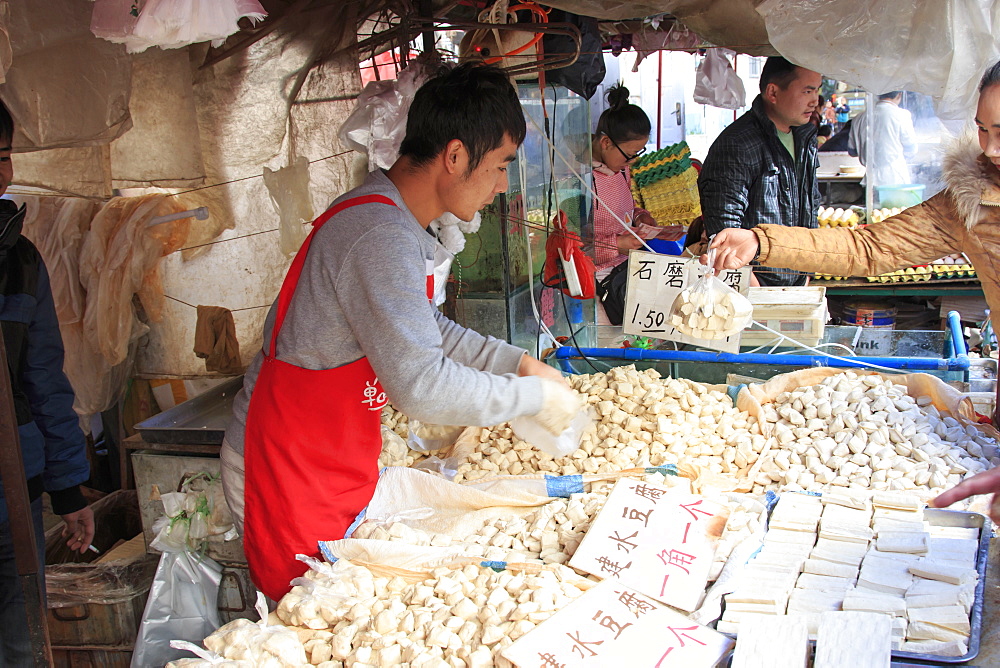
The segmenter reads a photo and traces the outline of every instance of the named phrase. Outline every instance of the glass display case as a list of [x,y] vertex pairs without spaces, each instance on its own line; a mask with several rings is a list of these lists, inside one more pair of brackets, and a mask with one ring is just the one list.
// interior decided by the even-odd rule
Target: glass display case
[[546,242],[552,218],[560,208],[567,214],[569,228],[586,240],[593,235],[590,226],[590,199],[580,181],[590,182],[591,174],[589,102],[561,86],[548,86],[543,95],[537,84],[520,84],[518,90],[527,122],[527,136],[508,170],[509,188],[482,212],[483,220],[479,232],[469,237],[465,250],[457,255],[452,272],[455,287],[445,309],[460,324],[510,342],[536,354],[552,345],[550,335],[576,337],[581,348],[592,344],[586,325],[594,323],[594,300],[576,300],[541,284]]

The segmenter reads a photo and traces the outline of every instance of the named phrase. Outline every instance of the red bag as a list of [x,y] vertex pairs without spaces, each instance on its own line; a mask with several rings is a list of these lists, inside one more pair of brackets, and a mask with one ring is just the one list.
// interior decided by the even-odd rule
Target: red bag
[[584,253],[582,242],[577,234],[567,228],[565,211],[559,210],[553,218],[551,231],[546,242],[546,257],[542,281],[545,286],[557,288],[568,296],[582,300],[593,299],[596,295],[594,262]]

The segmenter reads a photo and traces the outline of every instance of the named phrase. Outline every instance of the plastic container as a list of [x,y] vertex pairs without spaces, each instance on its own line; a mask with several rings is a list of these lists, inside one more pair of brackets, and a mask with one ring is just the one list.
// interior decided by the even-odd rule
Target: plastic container
[[894,185],[875,186],[875,193],[878,206],[886,208],[903,208],[916,205],[922,203],[925,186],[922,184],[900,184]]
[[894,329],[897,309],[878,302],[849,302],[844,304],[843,315],[844,324],[876,329]]
[[684,249],[685,238],[674,240],[652,239],[646,240],[647,245],[655,252],[661,254],[674,256],[678,256],[682,254]]
[[[825,323],[829,318],[825,291],[825,287],[807,286],[809,287],[750,287],[748,296],[754,308],[752,319],[805,345],[815,346],[823,340]],[[773,333],[763,329],[755,324],[743,331],[740,342],[742,347],[765,345],[777,339]]]

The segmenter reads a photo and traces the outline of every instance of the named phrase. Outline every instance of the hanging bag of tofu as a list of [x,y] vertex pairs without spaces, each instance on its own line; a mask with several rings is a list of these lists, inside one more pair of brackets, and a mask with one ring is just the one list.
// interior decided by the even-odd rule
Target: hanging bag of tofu
[[721,340],[738,333],[750,325],[753,319],[753,306],[748,299],[716,277],[713,268],[715,248],[709,250],[708,263],[702,276],[679,293],[672,304],[669,316],[670,324],[681,333],[695,338],[707,340]]

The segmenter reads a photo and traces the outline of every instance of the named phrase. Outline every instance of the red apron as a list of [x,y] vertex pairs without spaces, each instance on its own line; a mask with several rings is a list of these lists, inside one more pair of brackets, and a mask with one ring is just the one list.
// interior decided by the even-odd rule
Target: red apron
[[396,204],[382,195],[367,195],[346,200],[320,215],[296,256],[280,290],[276,316],[269,344],[264,349],[264,360],[251,396],[245,431],[245,510],[244,545],[251,577],[261,591],[275,601],[289,591],[291,579],[301,576],[307,567],[294,558],[299,553],[319,557],[318,541],[340,539],[360,511],[369,503],[376,486],[381,448],[380,415],[387,398],[366,357],[329,371],[304,369],[277,359],[276,342],[298,281],[313,236],[333,216],[350,207],[369,203]]

